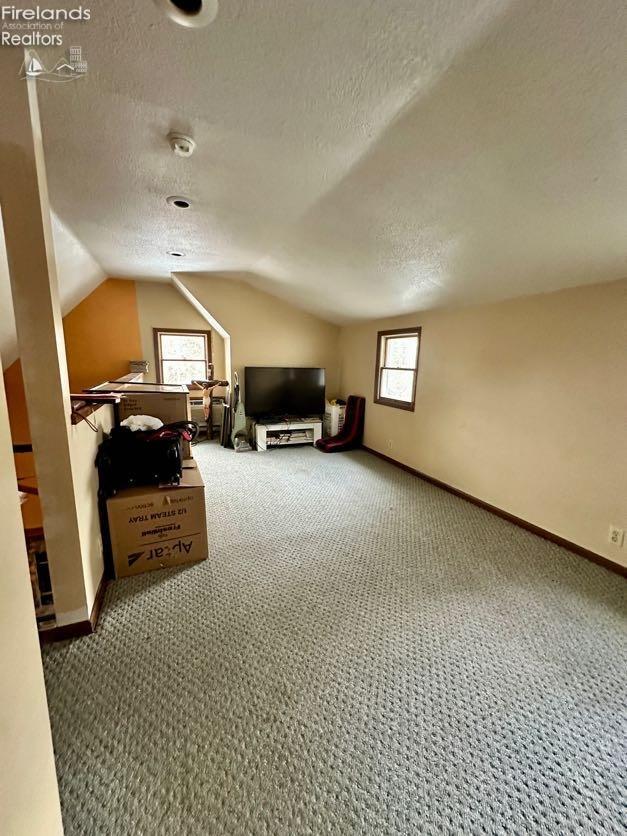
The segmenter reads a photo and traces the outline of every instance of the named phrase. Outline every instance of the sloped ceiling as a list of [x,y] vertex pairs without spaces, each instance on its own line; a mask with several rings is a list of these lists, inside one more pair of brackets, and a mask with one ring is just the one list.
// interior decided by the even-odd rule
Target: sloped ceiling
[[[61,308],[64,315],[84,298],[104,280],[105,276],[101,268],[68,228],[53,214],[52,225],[58,276]],[[17,359],[19,353],[6,254],[0,217],[0,355],[4,370]]]
[[[153,2],[110,1],[92,5],[92,21],[75,25],[71,33],[90,65],[87,77],[76,83],[40,86],[52,205],[110,275],[167,279],[171,270],[247,273],[263,288],[335,321],[497,299],[627,276],[627,224],[625,144],[627,133],[627,7],[623,0],[265,0],[221,0],[219,18],[205,30],[184,29],[167,20]],[[164,137],[173,127],[191,132],[199,146],[189,161],[172,156]],[[193,208],[180,212],[165,205],[169,193],[190,196]],[[187,257],[176,260],[165,254],[171,248],[183,249]]]

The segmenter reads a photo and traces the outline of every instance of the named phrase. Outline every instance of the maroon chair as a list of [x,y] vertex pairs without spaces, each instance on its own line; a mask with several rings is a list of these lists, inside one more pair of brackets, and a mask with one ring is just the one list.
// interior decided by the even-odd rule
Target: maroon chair
[[327,453],[336,452],[360,447],[363,438],[365,407],[365,397],[350,395],[347,400],[344,423],[342,429],[338,435],[321,439],[316,442],[316,447],[320,450]]

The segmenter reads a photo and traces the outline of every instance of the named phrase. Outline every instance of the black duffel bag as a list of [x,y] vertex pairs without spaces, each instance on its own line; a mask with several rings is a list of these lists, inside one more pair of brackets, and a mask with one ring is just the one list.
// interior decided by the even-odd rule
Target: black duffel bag
[[157,430],[143,431],[134,431],[122,426],[115,427],[100,445],[96,460],[99,473],[101,495],[108,498],[124,488],[165,483],[170,484],[178,484],[182,475],[182,440],[191,441],[198,435],[198,425],[193,422],[177,422],[163,426]]

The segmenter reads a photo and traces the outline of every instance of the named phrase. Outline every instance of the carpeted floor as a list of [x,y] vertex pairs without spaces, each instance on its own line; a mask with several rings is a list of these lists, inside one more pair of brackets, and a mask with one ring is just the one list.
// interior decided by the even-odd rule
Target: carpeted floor
[[625,834],[625,746],[627,585],[623,579],[359,451],[328,456],[307,447],[239,454],[206,443],[195,450],[207,483],[210,559],[192,567],[143,575],[110,584],[98,634],[43,650],[66,834],[412,834],[422,833]]

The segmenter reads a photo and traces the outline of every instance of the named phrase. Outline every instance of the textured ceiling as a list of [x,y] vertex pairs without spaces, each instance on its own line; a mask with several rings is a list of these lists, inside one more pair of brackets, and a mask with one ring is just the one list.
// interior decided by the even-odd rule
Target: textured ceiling
[[[73,29],[89,63],[89,75],[78,83],[39,86],[51,196],[55,209],[111,276],[167,278],[171,270],[247,273],[261,287],[335,320],[503,298],[627,276],[627,8],[623,0],[298,0],[221,0],[219,18],[205,30],[184,29],[167,20],[151,0],[112,0],[92,6],[92,20]],[[192,132],[199,146],[189,161],[172,156],[164,137],[174,127]],[[164,204],[168,194],[186,194],[194,206],[183,213]],[[183,249],[188,257],[176,260],[164,255],[169,248]]]

